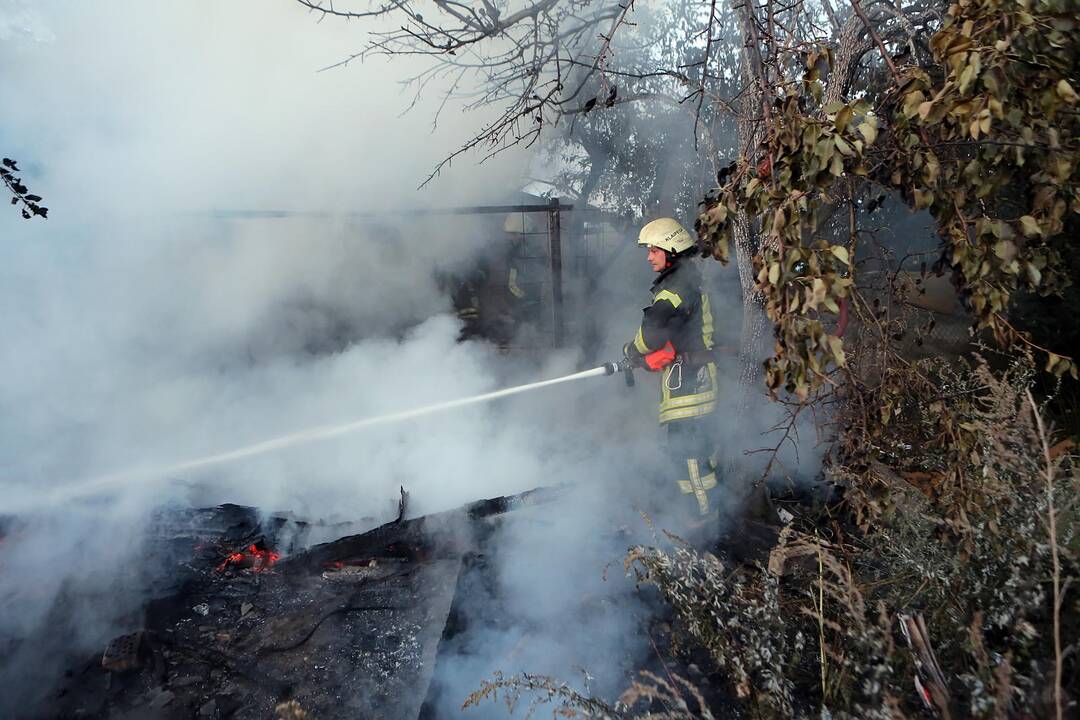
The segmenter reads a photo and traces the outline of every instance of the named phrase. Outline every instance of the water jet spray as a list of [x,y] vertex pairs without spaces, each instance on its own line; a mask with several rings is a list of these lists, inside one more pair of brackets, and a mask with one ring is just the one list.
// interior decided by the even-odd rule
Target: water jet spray
[[294,446],[341,436],[371,427],[409,420],[445,411],[482,403],[551,386],[598,376],[608,376],[622,371],[628,386],[634,385],[632,370],[628,362],[624,360],[563,376],[375,417],[361,419],[343,424],[311,428],[228,451],[181,462],[163,467],[134,469],[67,484],[52,489],[30,501],[22,500],[8,503],[4,511],[16,514],[106,494],[136,479],[161,481],[170,476],[240,460]]

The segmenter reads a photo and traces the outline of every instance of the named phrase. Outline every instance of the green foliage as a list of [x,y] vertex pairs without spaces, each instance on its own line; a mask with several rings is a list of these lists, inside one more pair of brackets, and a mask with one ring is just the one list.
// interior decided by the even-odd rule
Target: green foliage
[[[950,7],[948,21],[930,42],[937,65],[927,69],[913,68],[900,75],[891,114],[890,182],[904,192],[918,208],[927,208],[936,220],[945,245],[945,259],[963,289],[979,329],[990,329],[1003,344],[1022,339],[1006,317],[1017,289],[1045,295],[1058,294],[1070,281],[1062,257],[1063,246],[1074,243],[1080,209],[1080,99],[1073,87],[1080,75],[1079,4],[1072,0],[1025,0],[1021,2],[966,0]],[[1057,375],[1078,373],[1073,360],[1047,350],[1046,369]]]
[[[743,212],[762,240],[755,259],[756,288],[763,296],[768,317],[777,325],[775,354],[767,363],[766,382],[774,397],[781,387],[804,402],[829,381],[829,372],[846,364],[842,341],[826,332],[825,321],[854,290],[851,265],[860,233],[853,204],[857,193],[868,184],[899,192],[912,208],[931,213],[943,241],[942,264],[949,269],[977,329],[991,331],[1004,346],[1022,342],[1042,351],[1047,372],[1077,376],[1077,365],[1063,350],[1039,347],[1009,319],[1017,291],[1056,296],[1070,283],[1067,258],[1077,253],[1075,238],[1080,225],[1080,96],[1080,31],[1076,0],[964,0],[950,7],[945,25],[929,40],[934,62],[889,73],[893,83],[880,94],[876,112],[866,96],[817,109],[823,96],[822,67],[830,65],[831,51],[822,47],[806,53],[802,81],[772,88],[777,100],[765,109],[765,136],[761,146],[740,159],[721,187],[707,201],[696,225],[703,253],[726,263],[737,217]],[[852,204],[850,229],[844,246],[829,240],[819,224],[824,210],[844,202]]]
[[[906,388],[888,423],[874,416],[862,421],[857,406],[851,406],[841,420],[847,428],[837,470],[852,487],[846,502],[860,522],[865,551],[851,562],[864,585],[876,587],[875,598],[891,608],[923,608],[943,667],[951,671],[952,693],[969,717],[1002,717],[1011,706],[1031,710],[1040,704],[1053,675],[1055,660],[1053,633],[1057,613],[1065,648],[1080,642],[1080,603],[1068,602],[1055,612],[1052,587],[1076,575],[1077,514],[1080,504],[1075,459],[1042,430],[1027,390],[1038,373],[1029,356],[1021,355],[996,372],[982,360],[970,367],[928,360],[906,374]],[[1065,559],[1059,570],[1053,558],[1055,546]],[[898,580],[917,579],[917,588]]]
[[30,219],[36,216],[47,218],[48,208],[40,205],[42,198],[37,195],[30,193],[28,189],[14,173],[20,171],[15,160],[4,158],[0,162],[0,179],[11,194],[11,205],[22,204],[21,213],[23,219]]
[[[714,675],[725,678],[747,717],[922,718],[922,703],[911,681],[922,671],[900,638],[898,613],[922,616],[945,682],[945,694],[953,718],[1050,717],[1056,664],[1060,662],[1066,679],[1075,675],[1080,644],[1080,603],[1071,598],[1055,610],[1053,592],[1075,577],[1080,486],[1073,457],[1050,449],[1054,442],[1037,420],[1028,389],[1037,371],[1025,354],[996,373],[986,363],[952,366],[936,361],[922,366],[890,418],[864,417],[859,403],[848,403],[838,417],[844,449],[832,471],[851,486],[845,504],[822,514],[802,514],[782,533],[777,555],[785,557],[780,580],[764,572],[727,566],[713,556],[686,549],[631,548],[626,561],[639,580],[655,584],[675,610],[688,646],[708,651]],[[933,434],[965,432],[961,453]],[[928,382],[935,375],[949,391],[945,396]],[[1054,632],[1061,634],[1061,657],[1055,653]],[[879,460],[894,461],[903,453],[894,470]]]
[[878,119],[867,102],[837,103],[825,108],[823,117],[805,111],[806,98],[821,99],[820,60],[827,59],[828,49],[808,53],[800,94],[788,96],[775,105],[765,146],[766,158],[756,165],[743,157],[728,182],[709,200],[696,225],[704,250],[722,262],[727,262],[736,213],[744,212],[756,220],[764,242],[754,261],[757,290],[763,294],[767,316],[777,325],[775,353],[767,364],[766,381],[772,395],[782,387],[804,401],[827,380],[828,372],[846,363],[842,339],[827,332],[820,313],[839,313],[839,303],[848,296],[853,283],[850,270],[855,248],[826,241],[819,225],[823,210],[834,200],[830,194],[838,184],[846,184],[847,176],[867,176],[864,157],[877,138]]

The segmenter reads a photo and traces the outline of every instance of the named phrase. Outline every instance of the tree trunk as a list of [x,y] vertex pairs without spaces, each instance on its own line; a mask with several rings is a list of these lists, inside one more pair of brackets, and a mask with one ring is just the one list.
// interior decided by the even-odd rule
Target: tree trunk
[[[739,390],[732,416],[742,418],[758,415],[755,408],[763,400],[763,383],[762,362],[764,355],[763,341],[769,327],[761,294],[755,290],[753,259],[759,248],[759,239],[747,214],[740,210],[735,217],[733,232],[736,260],[742,293],[743,316],[738,361]],[[747,162],[755,164],[763,138],[763,123],[759,118],[763,114],[765,101],[763,90],[765,79],[749,25],[754,21],[752,7],[748,3],[744,7],[744,40],[740,70],[748,89],[743,93],[739,107],[738,127],[739,143]],[[724,473],[729,491],[743,495],[735,501],[743,509],[736,513],[744,519],[763,504],[754,500],[764,500],[763,487],[751,476],[742,453],[735,449],[726,459]]]
[[[758,249],[759,241],[747,213],[740,209],[735,218],[734,235],[735,253],[742,293],[743,317],[739,355],[739,370],[740,390],[735,409],[737,418],[743,416],[750,406],[753,397],[760,397],[762,380],[761,365],[761,341],[768,325],[761,294],[756,291],[752,260]],[[757,63],[748,44],[752,42],[747,31],[742,56],[742,73],[749,88],[740,101],[738,125],[739,143],[748,161],[753,164],[763,137],[762,124],[756,119],[762,110],[761,70],[754,71]],[[747,23],[752,22],[752,9],[746,5]]]

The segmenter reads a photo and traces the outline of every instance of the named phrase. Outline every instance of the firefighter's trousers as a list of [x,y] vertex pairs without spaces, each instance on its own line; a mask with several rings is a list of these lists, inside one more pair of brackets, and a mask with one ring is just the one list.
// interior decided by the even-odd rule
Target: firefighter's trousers
[[714,501],[718,479],[715,464],[713,434],[713,415],[702,416],[666,422],[666,449],[669,456],[668,466],[673,474],[682,498],[683,508],[679,508],[689,521],[695,517],[699,519],[715,516],[717,509]]

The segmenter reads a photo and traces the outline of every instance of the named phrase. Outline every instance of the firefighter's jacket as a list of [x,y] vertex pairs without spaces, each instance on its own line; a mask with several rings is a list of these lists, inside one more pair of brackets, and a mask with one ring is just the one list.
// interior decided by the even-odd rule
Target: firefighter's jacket
[[449,294],[457,315],[463,326],[458,340],[481,337],[494,341],[501,345],[509,343],[517,327],[526,317],[532,299],[519,283],[520,277],[517,267],[512,264],[507,268],[501,268],[493,263],[482,261],[468,273],[457,275],[444,274],[439,277],[440,287]]
[[715,411],[717,399],[717,370],[712,358],[714,326],[708,295],[703,289],[700,271],[691,258],[677,258],[671,266],[661,271],[651,288],[653,303],[643,311],[643,319],[632,346],[651,370],[662,364],[661,398],[659,420],[661,424],[676,420],[703,416]]

